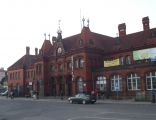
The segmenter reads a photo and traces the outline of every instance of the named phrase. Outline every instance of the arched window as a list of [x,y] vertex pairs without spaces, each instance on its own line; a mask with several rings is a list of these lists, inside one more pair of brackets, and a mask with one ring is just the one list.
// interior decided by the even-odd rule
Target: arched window
[[50,72],[54,72],[55,69],[53,64],[51,64],[50,67]]
[[83,91],[83,81],[81,77],[79,79],[78,77],[77,84],[77,91],[78,93],[82,93]]
[[76,59],[74,65],[75,63],[75,68],[79,68],[79,61],[80,60]]
[[62,64],[58,64],[58,72],[62,72],[63,70],[63,65]]
[[80,58],[79,61],[79,67],[82,68],[84,67],[84,62],[83,58]]
[[111,78],[111,90],[114,91],[122,91],[122,79],[120,75],[113,75]]
[[140,77],[135,73],[131,73],[127,78],[128,91],[129,90],[140,90],[141,82]]
[[126,64],[131,64],[131,61],[130,56],[126,56]]
[[120,65],[124,65],[124,57],[120,57]]
[[72,69],[72,62],[70,61],[71,62],[67,62],[67,69],[70,70]]
[[150,72],[146,74],[146,82],[147,90],[156,90],[156,71],[152,72]]

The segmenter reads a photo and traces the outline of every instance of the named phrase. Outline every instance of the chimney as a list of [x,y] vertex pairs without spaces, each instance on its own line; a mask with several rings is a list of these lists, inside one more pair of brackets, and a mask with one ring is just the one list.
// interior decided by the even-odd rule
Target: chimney
[[118,26],[119,33],[119,37],[127,35],[126,34],[126,24],[124,23],[120,24]]
[[37,57],[38,53],[38,48],[35,48],[35,54]]
[[149,19],[148,16],[143,18],[142,17],[143,29],[145,31],[150,29],[149,23]]
[[26,49],[26,55],[29,55],[30,51],[30,47],[27,46]]

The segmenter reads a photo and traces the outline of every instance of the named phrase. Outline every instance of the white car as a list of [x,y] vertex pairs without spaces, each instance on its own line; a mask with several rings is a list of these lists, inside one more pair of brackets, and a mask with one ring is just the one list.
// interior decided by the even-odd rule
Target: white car
[[0,93],[1,96],[7,96],[8,94],[8,90],[5,91]]

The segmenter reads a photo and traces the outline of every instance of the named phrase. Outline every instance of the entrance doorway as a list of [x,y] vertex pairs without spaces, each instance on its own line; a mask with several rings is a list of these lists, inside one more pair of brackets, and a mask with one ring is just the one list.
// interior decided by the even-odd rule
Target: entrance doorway
[[72,75],[68,75],[66,80],[67,86],[67,92],[66,90],[67,96],[72,96]]

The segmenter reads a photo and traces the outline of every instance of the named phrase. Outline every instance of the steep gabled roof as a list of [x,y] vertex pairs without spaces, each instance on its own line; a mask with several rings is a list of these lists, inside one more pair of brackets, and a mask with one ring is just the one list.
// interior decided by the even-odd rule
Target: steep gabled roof
[[94,43],[93,43],[95,47],[101,49],[105,51],[103,52],[109,52],[112,48],[113,43],[114,45],[114,39],[111,37],[104,35],[99,34],[97,33],[91,32],[91,38],[89,39],[92,39]]
[[35,55],[25,55],[16,62],[8,68],[8,70],[19,69],[19,68],[28,67],[34,64],[35,62]]
[[42,54],[47,56],[50,55],[53,49],[53,47],[50,41],[51,40],[44,40],[44,42],[43,43],[40,51],[42,51]]
[[77,40],[80,40],[80,34],[76,34],[78,35],[71,36],[63,39],[62,41],[65,52],[70,51],[70,50],[79,48],[78,44],[75,44],[79,41]]
[[81,32],[82,33],[69,37],[65,38],[62,40],[65,51],[67,52],[74,49],[79,49],[77,48],[83,47],[79,44],[80,42],[78,41],[83,40],[83,44],[88,45],[89,42],[91,41],[94,47],[108,51],[109,51],[109,48],[110,50],[113,43],[114,39],[111,37],[95,33],[90,31],[88,27],[84,27]]

